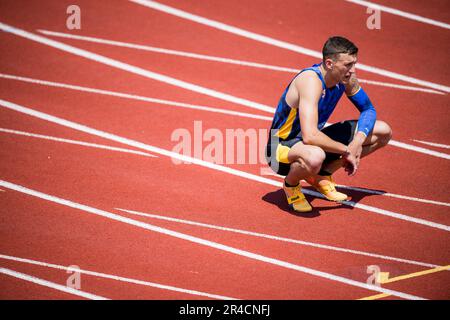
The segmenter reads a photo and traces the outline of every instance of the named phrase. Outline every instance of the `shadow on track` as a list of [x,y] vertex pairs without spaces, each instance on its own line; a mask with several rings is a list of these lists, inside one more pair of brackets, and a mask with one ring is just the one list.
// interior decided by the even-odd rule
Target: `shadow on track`
[[[270,192],[266,194],[262,197],[262,200],[271,204],[278,206],[278,208],[292,215],[303,218],[314,218],[320,216],[320,212],[331,210],[340,209],[344,209],[353,210],[355,207],[339,203],[334,203],[334,206],[317,206],[313,203],[318,200],[324,200],[310,195],[305,195],[306,199],[310,202],[313,208],[312,212],[302,213],[296,212],[291,209],[288,204],[286,200],[284,192],[282,189],[278,189],[278,190]],[[347,194],[352,202],[358,203],[359,202],[366,197],[370,196],[379,195],[360,191],[345,189],[337,187],[337,190]],[[308,186],[309,187],[301,187],[305,190],[315,191],[313,188]],[[386,193],[385,191],[377,190],[372,190],[378,192]]]

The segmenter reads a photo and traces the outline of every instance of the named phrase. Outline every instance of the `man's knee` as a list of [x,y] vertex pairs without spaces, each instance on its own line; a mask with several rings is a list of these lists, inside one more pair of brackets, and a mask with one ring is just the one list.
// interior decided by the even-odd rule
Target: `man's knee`
[[377,135],[378,141],[381,146],[384,146],[388,144],[392,137],[392,128],[385,122],[377,119],[374,130],[376,135]]
[[293,164],[295,169],[301,167],[305,169],[312,174],[316,174],[320,171],[322,164],[325,159],[326,155],[324,151],[319,147],[313,146],[309,146],[307,151],[303,155],[301,158],[299,155],[298,159],[291,164],[291,169]]

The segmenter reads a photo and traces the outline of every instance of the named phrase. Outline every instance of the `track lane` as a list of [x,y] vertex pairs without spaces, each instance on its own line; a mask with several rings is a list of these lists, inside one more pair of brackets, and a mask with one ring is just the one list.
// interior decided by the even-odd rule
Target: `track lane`
[[[126,32],[128,39],[138,41],[144,39],[149,45],[153,43],[164,46],[168,40],[173,49],[178,49],[182,46],[195,46],[201,50],[219,49],[219,52],[226,52],[232,54],[236,58],[241,58],[249,52],[248,59],[261,58],[269,58],[265,63],[272,63],[277,60],[283,61],[275,57],[288,54],[294,58],[299,54],[290,53],[278,48],[274,48],[232,35],[232,39],[228,39],[228,34],[220,31],[221,41],[211,45],[210,39],[218,32],[191,22],[186,22],[174,17],[159,13],[155,14],[154,10],[144,10],[128,2],[119,2],[113,7],[105,2],[99,1],[95,3],[83,2],[79,5],[87,9],[83,17],[87,27],[81,31],[91,34],[99,33],[116,37],[115,33],[111,34],[109,26],[112,22],[107,19],[114,15],[118,15],[114,20],[119,21],[122,26],[118,33]],[[31,26],[30,30],[47,26],[50,30],[68,32],[62,20],[66,17],[59,16],[60,19],[45,19],[46,14],[53,11],[53,16],[58,16],[58,12],[64,11],[61,4],[50,2],[42,6],[29,8],[37,12],[36,17],[33,21],[22,20],[16,15],[10,14],[4,17],[12,23]],[[192,40],[192,37],[183,36],[187,29],[192,30],[196,37],[195,41],[185,41],[186,37]],[[142,24],[150,21],[155,23],[150,27],[155,31],[150,35]],[[11,3],[4,8],[13,12],[18,3]],[[130,11],[130,16],[119,15],[116,10]],[[239,48],[246,48],[237,52],[232,50],[236,45],[239,42]],[[240,43],[244,40],[249,44],[253,44],[254,49]],[[134,27],[139,17],[143,17],[138,28]],[[94,13],[99,11],[109,13],[102,16]],[[298,65],[298,60],[293,61],[292,66]],[[311,48],[321,48],[322,43]],[[189,28],[180,28],[184,23]],[[184,50],[191,51],[188,47]],[[205,43],[205,38],[209,40]],[[80,31],[73,32],[78,34]]]
[[[67,174],[65,178],[67,179]],[[73,191],[73,187],[72,185],[72,189]],[[91,176],[91,178],[90,181],[92,178]],[[56,161],[58,161],[57,159]],[[89,160],[88,162],[90,162]]]
[[444,0],[432,0],[425,3],[422,1],[398,0],[394,1],[390,0],[376,0],[372,2],[406,12],[412,14],[420,15],[426,18],[435,20],[440,21],[445,23],[449,23],[450,19],[450,15],[448,11],[448,3]]
[[[119,61],[127,61],[131,64],[139,66],[162,74],[171,75],[176,78],[221,92],[229,93],[237,97],[242,97],[275,108],[280,95],[294,75],[292,74],[211,62],[145,52],[138,52],[132,49],[124,48],[114,48],[113,53],[108,45],[86,43],[74,40],[58,39],[65,43],[114,58]],[[384,119],[393,125],[400,141],[412,139],[409,127],[420,127],[426,136],[432,140],[445,140],[449,133],[449,129],[445,122],[447,111],[448,96],[433,95],[426,93],[413,92],[362,84],[379,112],[379,118]],[[358,116],[357,110],[344,97],[338,107],[333,119],[341,119],[350,115]],[[309,66],[318,61],[307,57],[298,65]],[[242,111],[255,113],[261,113],[249,107],[241,106]],[[366,72],[357,72],[361,78],[374,78]],[[424,113],[424,104],[433,106]],[[424,114],[420,119],[415,115],[420,113]]]
[[[2,53],[1,69],[2,73],[22,76],[59,82],[127,93],[194,104],[214,106],[234,110],[241,108],[232,103],[188,91],[142,77],[138,75],[125,73],[120,70],[92,62],[82,58],[65,53],[55,49],[7,34],[0,32],[0,38],[5,46],[9,48]],[[19,56],[21,64],[14,63]],[[1,86],[7,89],[7,84]]]
[[[274,256],[285,261],[302,264],[309,267],[327,271],[331,273],[362,282],[367,282],[369,277],[372,273],[368,272],[368,266],[373,265],[377,266],[381,272],[389,272],[389,278],[393,278],[399,276],[429,269],[427,268],[375,258],[370,258],[305,247],[281,242],[275,243],[271,240],[256,240],[252,237],[237,235],[230,237],[220,231],[203,230],[197,227],[177,225],[173,223],[157,222],[153,219],[149,219],[142,217],[137,219],[144,221],[171,229],[185,233],[195,235],[210,240],[215,241],[254,252],[259,252],[266,255]],[[435,299],[444,299],[448,298],[448,280],[450,273],[443,270],[441,273],[417,277],[392,283],[382,284],[382,287],[403,292],[413,293],[419,296]],[[126,215],[130,217],[136,217],[133,215]],[[320,263],[315,263],[315,261],[320,261]]]
[[[225,3],[216,1],[207,6],[197,6],[194,1],[186,1],[182,3],[166,0],[161,3],[215,20],[292,43],[298,43],[307,48],[321,48],[325,39],[331,34],[341,34],[349,37],[364,49],[359,56],[362,63],[402,73],[406,73],[417,78],[426,78],[445,85],[448,78],[448,70],[442,70],[440,66],[445,64],[445,56],[437,54],[433,58],[434,64],[415,64],[413,69],[409,61],[422,60],[424,50],[428,52],[441,52],[441,47],[436,46],[436,43],[448,43],[449,31],[411,21],[388,15],[383,15],[382,26],[381,30],[373,31],[366,28],[367,15],[364,7],[343,2],[311,1],[291,2],[290,11],[269,1],[260,1],[257,6],[248,6],[244,3],[236,1],[229,1]],[[385,52],[386,58],[382,64],[378,65],[380,52]],[[322,12],[327,12],[327,25],[320,22],[325,18]],[[314,29],[314,35],[304,31]],[[416,30],[413,34],[407,31],[412,29]],[[433,38],[428,37],[431,31]],[[401,48],[397,43],[402,43]]]
[[[156,45],[176,50],[181,50],[209,54],[220,52],[224,56],[237,59],[245,59],[249,60],[262,59],[258,62],[269,64],[278,61],[290,62],[295,66],[299,58],[298,54],[283,51],[263,44],[259,45],[250,40],[238,38],[234,35],[220,34],[220,41],[214,41],[214,47],[211,43],[211,39],[217,39],[217,32],[203,27],[195,23],[189,23],[187,28],[184,23],[179,23],[179,19],[168,17],[158,12],[145,10],[127,1],[113,1],[113,6],[111,1],[82,1],[78,4],[84,8],[83,14],[84,28],[77,33],[87,33],[116,40],[123,40],[151,45]],[[65,24],[66,16],[65,12],[66,8],[64,4],[58,1],[47,1],[41,4],[27,3],[31,11],[35,12],[35,19],[29,19],[18,14],[21,2],[5,2],[1,2],[4,7],[2,18],[4,22],[24,28],[31,32],[41,29],[64,32],[68,31]],[[58,16],[59,19],[48,19],[49,15]],[[243,50],[235,50],[236,43]],[[61,11],[63,16],[58,15]],[[124,16],[123,12],[129,13]],[[115,22],[110,21],[113,17]],[[96,14],[102,12],[107,14]]]
[[[209,300],[215,300],[208,297],[184,293],[125,282],[109,279],[99,277],[80,273],[80,290],[101,293],[111,295],[107,298],[118,300],[188,300],[198,300],[202,299]],[[43,266],[31,265],[27,263],[6,260],[0,258],[2,266],[30,274],[37,277],[49,279],[61,285],[66,285],[68,278],[74,274],[73,272],[69,273],[65,270],[59,270]],[[43,288],[35,294],[33,299],[43,299],[47,293],[45,288]],[[6,292],[5,297],[23,294],[23,290],[19,289],[15,292]],[[81,260],[84,258],[79,256],[77,263],[87,264],[89,263],[93,264],[92,260]],[[151,279],[152,274],[147,274],[146,277]],[[77,296],[71,296],[76,300]],[[124,272],[121,269],[116,271]],[[165,280],[169,282],[172,280]],[[78,267],[82,268],[82,265]]]
[[[438,127],[436,128],[442,127],[440,128],[445,128],[445,126],[439,126],[439,124],[435,124],[434,128],[435,126],[435,128]],[[436,117],[439,119],[444,119],[441,117]],[[250,91],[252,91],[251,89]],[[429,131],[431,131],[430,129]]]
[[[292,271],[208,248],[146,231],[142,233],[140,229],[96,217],[89,216],[81,212],[36,199],[17,202],[12,219],[20,221],[24,215],[34,220],[35,228],[27,224],[17,223],[15,230],[5,232],[16,232],[16,237],[9,237],[17,245],[8,249],[10,256],[12,250],[18,256],[18,251],[22,251],[21,256],[25,256],[23,250],[33,253],[39,252],[40,260],[45,260],[45,256],[49,256],[54,261],[62,254],[66,262],[70,258],[84,265],[95,265],[98,270],[106,267],[109,272],[122,271],[142,278],[146,274],[151,274],[153,279],[171,279],[179,285],[185,283],[195,287],[200,287],[205,291],[210,288],[220,288],[224,291],[246,292],[249,298],[298,298],[305,294],[309,297],[333,297],[358,293],[365,290],[333,286],[332,293],[327,286],[328,280],[317,279]],[[35,227],[48,223],[50,217],[52,224],[48,231],[53,237],[45,242],[37,240],[44,235]],[[9,201],[26,196],[11,191]],[[280,283],[285,283],[283,292],[272,292],[274,287],[279,287]],[[18,244],[27,239],[35,239],[32,244],[25,246]],[[238,280],[243,273],[250,275],[244,284]],[[320,289],[311,286],[313,282],[324,282]],[[188,276],[189,270],[200,272],[200,276]],[[170,252],[170,254],[160,255],[155,259],[154,252]],[[71,224],[73,232],[68,234],[66,228],[67,224]],[[274,276],[278,279],[267,279],[267,274]],[[141,241],[145,241],[150,245],[144,248]],[[112,253],[118,250],[122,253],[118,256]],[[98,293],[107,294],[106,290]],[[130,261],[137,262],[130,265]],[[28,206],[25,211],[23,206]],[[41,210],[46,210],[44,215]],[[108,242],[108,247],[103,243]],[[8,243],[2,244],[7,247]]]
[[[97,119],[102,118],[109,125],[102,130],[116,132],[127,137],[171,150],[178,144],[180,140],[171,141],[171,134],[178,129],[185,129],[194,134],[194,121],[203,120],[203,132],[211,128],[219,129],[225,136],[226,129],[239,128],[246,130],[254,128],[245,118],[237,119],[220,116],[222,120],[219,126],[216,120],[217,116],[204,113],[194,113],[189,110],[178,110],[175,123],[172,109],[158,107],[149,109],[144,103],[137,103],[109,97],[96,97],[96,104],[92,104],[92,95],[53,88],[44,89],[51,93],[53,102],[49,103],[47,97],[42,97],[42,88],[19,83],[15,83],[16,87],[10,87],[3,97],[16,101],[15,91],[25,91],[29,94],[20,96],[17,103],[27,106],[37,103],[44,107],[43,111],[58,116],[78,121],[93,127],[97,127]],[[360,173],[352,178],[346,177],[342,171],[337,174],[337,181],[342,184],[362,187],[384,189],[389,192],[445,201],[446,197],[442,192],[433,188],[434,183],[445,178],[437,171],[432,172],[433,180],[429,177],[428,166],[446,166],[446,160],[434,159],[424,155],[416,157],[418,162],[414,162],[412,169],[417,172],[416,176],[422,180],[420,184],[412,184],[409,188],[399,187],[395,180],[388,181],[380,185],[377,178],[383,169],[375,164],[388,156],[392,167],[399,167],[394,170],[400,178],[403,174],[408,180],[408,173],[401,169],[404,158],[408,158],[410,151],[389,147],[387,149],[364,160]],[[15,123],[13,129],[28,131],[28,124],[22,125],[20,121],[10,122],[17,116],[13,113],[6,113],[2,127],[8,127],[11,123]],[[267,165],[259,163],[254,165],[231,165],[231,167],[256,174]],[[42,131],[43,126],[37,121],[37,129],[33,132],[59,136],[58,132],[46,129]],[[93,141],[119,147],[124,145],[102,139]],[[260,122],[259,128],[265,128],[265,122],[254,120],[253,124]],[[127,127],[123,128],[124,122],[118,119],[127,119],[125,124],[129,124],[129,129],[133,128],[132,133]],[[380,201],[376,206],[382,205],[384,200],[379,197],[371,197]],[[85,108],[79,108],[80,105],[87,106],[90,113],[85,113]],[[106,120],[112,114],[116,115],[112,120]],[[436,207],[436,213],[442,212],[440,207]],[[73,133],[62,136],[70,138]],[[205,140],[202,147],[209,145]],[[266,143],[260,138],[258,142]],[[363,168],[371,168],[370,172]],[[68,132],[66,128],[61,132]],[[390,149],[396,152],[385,151]],[[80,139],[85,140],[84,135]]]
[[[0,282],[2,285],[2,291],[0,297],[3,300],[85,300],[84,298],[45,287],[6,275],[2,274],[0,276]],[[19,270],[18,266],[15,270]]]

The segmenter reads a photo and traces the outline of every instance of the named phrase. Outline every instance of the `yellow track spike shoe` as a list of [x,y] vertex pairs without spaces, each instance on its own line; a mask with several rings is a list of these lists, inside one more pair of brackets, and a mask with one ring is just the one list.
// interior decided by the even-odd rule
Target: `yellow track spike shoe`
[[306,181],[313,186],[316,190],[325,196],[327,200],[331,201],[335,201],[337,202],[347,200],[348,196],[346,194],[339,192],[335,189],[336,184],[333,180],[332,176],[324,176],[317,175],[311,178]]
[[295,211],[298,212],[308,212],[312,211],[312,207],[311,206],[301,191],[301,186],[299,182],[298,186],[292,187],[287,187],[284,182],[283,185],[283,189],[286,195],[289,206]]

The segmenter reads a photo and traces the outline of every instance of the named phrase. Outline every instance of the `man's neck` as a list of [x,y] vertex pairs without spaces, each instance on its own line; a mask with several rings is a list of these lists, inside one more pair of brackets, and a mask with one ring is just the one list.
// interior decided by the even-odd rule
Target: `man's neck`
[[325,82],[325,84],[327,88],[331,88],[335,86],[338,82],[337,82],[331,78],[331,74],[327,72],[328,71],[324,68],[323,63],[322,63],[319,68],[322,74],[322,76]]

